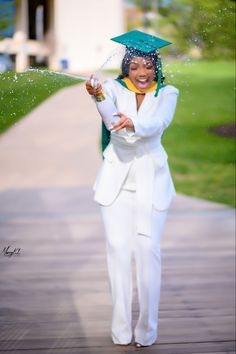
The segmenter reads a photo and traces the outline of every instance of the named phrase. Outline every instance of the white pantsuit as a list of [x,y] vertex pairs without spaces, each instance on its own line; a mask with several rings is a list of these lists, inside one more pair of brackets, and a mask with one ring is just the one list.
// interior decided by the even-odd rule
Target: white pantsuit
[[135,340],[144,345],[149,345],[155,342],[157,334],[157,330],[158,308],[160,295],[161,273],[161,263],[160,244],[162,232],[167,215],[167,211],[152,210],[152,237],[147,237],[137,233],[136,226],[136,213],[135,191],[122,190],[114,203],[110,207],[103,206],[101,207],[107,238],[107,259],[113,307],[112,326],[112,338],[114,343],[119,344],[130,343],[132,338],[131,316],[132,296],[132,274],[131,267],[132,253],[134,254],[136,267],[136,275],[140,310],[139,317],[135,330]]
[[[123,128],[121,132],[111,134],[111,141],[103,153],[104,159],[94,186],[95,192],[95,200],[100,204],[105,228],[107,244],[107,260],[113,307],[112,322],[112,339],[114,343],[121,344],[131,343],[132,338],[131,315],[132,293],[132,281],[131,262],[133,253],[135,259],[139,306],[139,317],[134,331],[135,341],[143,345],[150,345],[154,343],[157,337],[158,311],[160,296],[161,274],[161,258],[160,245],[162,233],[171,201],[176,194],[168,164],[168,156],[161,143],[161,137],[165,128],[170,124],[174,114],[178,94],[178,90],[174,87],[169,85],[160,89],[157,99],[152,91],[146,95],[137,113],[135,93],[122,86],[114,80],[108,80],[103,87],[107,97],[107,102],[111,101],[121,113],[132,119],[135,129],[134,133]],[[98,109],[102,117],[103,112],[97,103]]]

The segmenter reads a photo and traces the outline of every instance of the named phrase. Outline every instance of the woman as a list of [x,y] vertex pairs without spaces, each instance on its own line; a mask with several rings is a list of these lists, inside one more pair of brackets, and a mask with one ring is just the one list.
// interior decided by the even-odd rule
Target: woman
[[[160,295],[161,273],[161,258],[160,247],[161,237],[170,204],[175,192],[167,160],[167,155],[161,143],[162,134],[172,120],[177,102],[178,90],[170,85],[164,86],[161,70],[160,56],[153,47],[153,38],[156,49],[160,40],[162,47],[164,41],[160,39],[138,31],[133,31],[112,39],[126,45],[126,53],[122,62],[122,74],[115,80],[108,80],[102,85],[98,84],[95,88],[91,80],[86,82],[86,87],[89,94],[93,96],[99,112],[106,123],[103,127],[103,155],[104,159],[95,184],[95,200],[100,204],[106,233],[107,247],[107,260],[113,307],[112,324],[112,339],[115,344],[126,345],[130,344],[132,340],[132,319],[131,315],[132,299],[132,281],[131,260],[134,253],[136,265],[136,271],[139,305],[139,317],[134,330],[134,339],[136,347],[152,345],[157,338],[158,310]],[[115,107],[118,120],[115,124],[107,123],[107,111],[108,107]],[[152,44],[147,48],[147,42]]]

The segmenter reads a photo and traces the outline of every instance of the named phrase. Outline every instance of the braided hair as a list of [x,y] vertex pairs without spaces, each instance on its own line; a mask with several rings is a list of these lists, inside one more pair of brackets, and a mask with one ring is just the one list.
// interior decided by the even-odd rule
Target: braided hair
[[[121,73],[118,77],[118,79],[123,79],[129,75],[129,66],[133,57],[142,57],[147,58],[151,60],[154,68],[155,73],[154,77],[154,81],[158,81],[158,52],[154,51],[150,53],[146,53],[142,51],[136,49],[126,48],[126,51],[121,64]],[[161,83],[163,83],[165,79],[165,76],[161,76]]]

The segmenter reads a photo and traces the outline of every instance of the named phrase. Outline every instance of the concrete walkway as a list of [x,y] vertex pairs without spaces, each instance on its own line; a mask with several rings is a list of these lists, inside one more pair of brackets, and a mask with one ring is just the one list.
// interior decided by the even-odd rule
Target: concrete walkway
[[94,105],[89,97],[85,92],[84,86],[80,85],[70,87],[52,96],[25,118],[10,129],[10,131],[0,137],[0,164],[1,168],[0,183],[0,190],[4,190],[12,188],[65,187],[83,185],[89,186],[93,183],[100,161],[98,145],[100,121]]
[[[94,106],[81,85],[68,88],[50,98],[0,138],[0,339],[0,353],[17,353],[26,354],[45,353],[66,354],[79,353],[104,354],[137,352],[133,346],[123,347],[113,345],[110,338],[111,302],[107,277],[104,234],[98,207],[93,201],[92,185],[101,161],[98,146],[100,120]],[[163,259],[163,276],[158,343],[149,348],[141,349],[143,353],[187,354],[194,353],[234,353],[234,210],[226,206],[178,194],[171,208],[162,241]],[[134,326],[138,315],[137,294],[135,286],[134,291],[133,322]],[[15,248],[20,248],[20,254],[9,255]],[[9,245],[8,254],[1,251]]]

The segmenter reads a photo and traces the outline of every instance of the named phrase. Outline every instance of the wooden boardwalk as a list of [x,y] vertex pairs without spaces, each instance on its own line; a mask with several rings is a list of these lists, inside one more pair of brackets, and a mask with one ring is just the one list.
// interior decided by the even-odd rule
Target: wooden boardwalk
[[[9,256],[0,253],[0,296],[1,300],[0,315],[0,353],[39,354],[51,353],[74,354],[78,353],[93,354],[131,353],[138,351],[145,353],[174,354],[234,353],[234,210],[223,206],[182,196],[177,197],[171,209],[162,242],[163,266],[163,276],[159,326],[159,338],[156,344],[148,348],[137,349],[132,345],[124,347],[113,345],[110,338],[111,303],[107,275],[103,229],[98,208],[93,201],[91,188],[52,188],[11,190],[0,193],[1,206],[0,215],[1,250],[10,244],[11,250],[21,247],[20,254]],[[137,294],[135,286],[134,293],[133,317],[134,325],[138,315]]]

